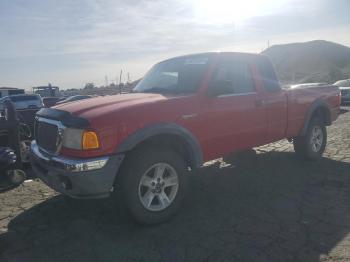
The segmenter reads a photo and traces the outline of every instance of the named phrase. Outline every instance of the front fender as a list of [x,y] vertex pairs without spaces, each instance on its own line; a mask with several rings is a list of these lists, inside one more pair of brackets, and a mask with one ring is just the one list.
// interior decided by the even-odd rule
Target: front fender
[[191,156],[191,161],[197,169],[203,165],[203,154],[200,145],[194,135],[190,131],[179,125],[172,123],[159,123],[157,124],[151,124],[139,129],[130,135],[123,141],[118,145],[116,149],[116,153],[124,153],[131,150],[137,146],[137,145],[146,140],[157,135],[175,135],[179,137],[184,141],[187,148]]

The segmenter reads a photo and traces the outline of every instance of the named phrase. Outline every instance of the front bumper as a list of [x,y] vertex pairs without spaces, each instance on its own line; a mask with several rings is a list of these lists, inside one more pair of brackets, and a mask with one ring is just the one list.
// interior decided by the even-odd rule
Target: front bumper
[[108,197],[112,190],[115,178],[124,157],[124,155],[120,154],[90,159],[76,159],[52,156],[48,156],[40,151],[35,141],[33,141],[31,145],[31,150],[30,159],[33,170],[42,181],[50,187],[63,194],[76,198],[99,198]]

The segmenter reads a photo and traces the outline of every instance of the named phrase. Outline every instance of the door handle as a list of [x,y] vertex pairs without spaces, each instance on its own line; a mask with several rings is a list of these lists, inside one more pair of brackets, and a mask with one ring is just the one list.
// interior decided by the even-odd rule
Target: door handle
[[197,113],[193,113],[191,114],[183,115],[181,116],[183,120],[184,119],[188,119],[197,117],[199,115]]
[[255,107],[263,107],[265,105],[265,101],[261,99],[257,99],[259,100],[255,100]]

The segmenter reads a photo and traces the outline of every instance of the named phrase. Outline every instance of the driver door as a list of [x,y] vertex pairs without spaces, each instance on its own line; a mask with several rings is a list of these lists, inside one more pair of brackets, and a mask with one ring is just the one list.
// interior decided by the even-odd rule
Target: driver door
[[[225,61],[221,61],[214,72],[208,88],[208,94],[216,93],[217,95],[207,97],[205,104],[201,105],[205,108],[202,120],[204,125],[206,125],[206,138],[204,142],[204,150],[209,152],[210,158],[221,156],[235,151],[248,149],[264,143],[267,136],[267,112],[260,93],[253,76],[252,71],[252,67],[248,62],[232,58]],[[213,88],[221,89],[222,92],[213,92]],[[220,87],[225,84],[225,88]]]

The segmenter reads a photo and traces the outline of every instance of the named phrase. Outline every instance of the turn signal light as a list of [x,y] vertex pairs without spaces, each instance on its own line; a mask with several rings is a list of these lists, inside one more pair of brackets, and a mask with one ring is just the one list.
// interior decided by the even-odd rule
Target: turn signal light
[[92,131],[84,131],[83,135],[83,139],[82,143],[83,147],[83,150],[94,149],[98,149],[99,147],[99,143],[98,138],[96,133]]

